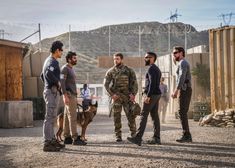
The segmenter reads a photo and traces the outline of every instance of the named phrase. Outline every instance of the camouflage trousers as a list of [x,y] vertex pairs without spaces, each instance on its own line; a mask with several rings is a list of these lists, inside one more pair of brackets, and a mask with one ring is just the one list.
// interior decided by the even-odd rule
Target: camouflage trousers
[[125,113],[128,121],[128,125],[130,129],[131,135],[131,136],[135,136],[136,134],[136,124],[135,120],[136,116],[131,113],[130,112],[129,108],[129,104],[128,102],[124,102],[118,101],[119,102],[114,102],[112,105],[112,110],[114,117],[114,121],[115,133],[116,137],[122,137],[122,133],[121,129],[122,127],[121,118],[122,106],[123,108]]

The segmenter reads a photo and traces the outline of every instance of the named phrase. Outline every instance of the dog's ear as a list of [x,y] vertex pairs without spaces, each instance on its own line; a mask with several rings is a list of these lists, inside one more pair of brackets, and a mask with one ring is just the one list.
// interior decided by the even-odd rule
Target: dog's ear
[[92,106],[92,100],[89,101],[89,106]]
[[94,104],[94,101],[93,104],[92,102],[93,106],[98,107],[98,102],[96,100]]

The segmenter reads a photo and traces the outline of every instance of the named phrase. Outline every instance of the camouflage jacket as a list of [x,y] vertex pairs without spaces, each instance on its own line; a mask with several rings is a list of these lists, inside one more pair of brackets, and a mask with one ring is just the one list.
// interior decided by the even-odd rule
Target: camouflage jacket
[[138,91],[138,86],[135,72],[134,71],[134,70],[125,65],[122,65],[118,67],[114,66],[108,70],[105,76],[104,82],[104,86],[110,97],[111,96],[114,94],[120,95],[124,95],[126,96],[130,94],[136,95]]

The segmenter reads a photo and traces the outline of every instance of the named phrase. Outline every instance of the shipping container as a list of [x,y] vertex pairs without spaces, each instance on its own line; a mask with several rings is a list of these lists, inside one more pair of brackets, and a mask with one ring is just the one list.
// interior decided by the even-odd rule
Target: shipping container
[[209,30],[209,40],[210,62],[210,70],[211,100],[211,108],[214,113],[218,111],[224,110],[230,108],[235,108],[235,26],[231,26],[229,27],[225,27],[214,29]]

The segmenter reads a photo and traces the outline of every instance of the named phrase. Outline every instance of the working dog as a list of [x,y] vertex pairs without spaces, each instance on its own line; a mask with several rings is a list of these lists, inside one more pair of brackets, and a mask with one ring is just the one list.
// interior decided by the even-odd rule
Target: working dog
[[[82,128],[81,133],[81,135],[79,137],[81,140],[86,141],[85,135],[87,127],[88,126],[91,121],[92,123],[92,121],[95,116],[97,112],[98,105],[97,100],[95,104],[89,103],[89,105],[88,109],[82,112],[79,112],[79,106],[82,106],[78,104],[77,113],[77,125],[78,125]],[[56,135],[56,139],[59,141],[63,141],[61,137],[63,131],[64,113],[64,111],[57,116],[57,125],[58,129]]]

